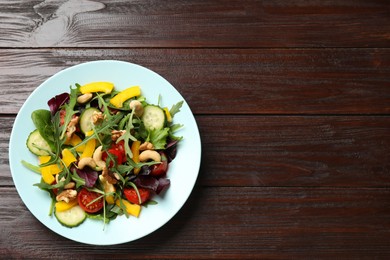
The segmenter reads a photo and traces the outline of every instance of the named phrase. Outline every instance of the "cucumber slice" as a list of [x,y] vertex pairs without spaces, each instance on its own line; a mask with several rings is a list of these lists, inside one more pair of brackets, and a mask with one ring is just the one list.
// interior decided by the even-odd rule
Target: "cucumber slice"
[[143,116],[142,114],[142,120],[146,129],[150,131],[153,130],[159,130],[163,128],[165,124],[166,119],[165,116],[165,112],[160,107],[152,105],[149,105],[144,108]]
[[44,138],[40,134],[38,129],[37,129],[32,132],[29,135],[26,142],[27,148],[34,154],[38,156],[49,155],[49,152],[51,152],[51,150],[50,146]]
[[57,219],[63,226],[70,227],[70,228],[78,226],[86,220],[87,215],[83,209],[78,205],[77,205],[67,210],[59,212],[55,211],[55,215]]
[[80,117],[80,130],[85,134],[90,131],[91,131],[93,127],[92,118],[94,112],[100,112],[100,110],[96,108],[90,107],[92,108],[86,108],[88,109],[84,110]]

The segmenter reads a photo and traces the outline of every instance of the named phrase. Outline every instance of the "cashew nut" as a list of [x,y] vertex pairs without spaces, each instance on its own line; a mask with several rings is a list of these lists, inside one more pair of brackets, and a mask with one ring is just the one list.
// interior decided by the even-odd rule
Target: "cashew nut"
[[86,166],[90,166],[91,168],[95,168],[97,164],[96,163],[93,158],[89,157],[85,157],[85,158],[80,159],[78,163],[78,167],[79,169],[83,169]]
[[[75,186],[75,182],[70,181],[70,182],[63,186],[65,187],[62,188],[67,189],[73,189]],[[63,176],[60,180],[59,178],[59,174],[56,174],[55,178],[56,182],[57,183],[66,181],[65,180],[65,179]]]
[[70,182],[64,186],[64,189],[72,189],[76,186],[75,183],[76,182]]
[[145,142],[141,144],[139,148],[140,151],[147,150],[152,150],[154,149],[154,145],[152,143],[148,142]]
[[104,147],[100,146],[98,147],[97,147],[93,154],[93,157],[92,157],[97,166],[103,169],[105,166],[106,168],[106,164],[102,159],[102,153],[103,155],[102,148]]
[[81,95],[77,98],[77,102],[81,104],[84,104],[88,102],[93,96],[93,94],[91,93],[86,93],[82,95]]
[[161,156],[157,151],[151,150],[144,150],[146,151],[141,152],[139,156],[139,160],[142,162],[149,161],[147,160],[152,160],[157,162],[161,162]]
[[136,100],[132,100],[129,105],[130,109],[134,109],[134,111],[135,115],[139,117],[142,116],[142,115],[144,111],[143,107],[140,101]]

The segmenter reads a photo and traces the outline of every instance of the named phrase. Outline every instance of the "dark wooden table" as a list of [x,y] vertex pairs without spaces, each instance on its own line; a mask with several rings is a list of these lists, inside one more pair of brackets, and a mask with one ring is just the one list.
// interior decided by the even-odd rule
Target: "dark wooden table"
[[[96,259],[101,258],[218,258],[222,259],[261,258],[307,258],[390,259],[390,1],[348,0],[279,1],[221,0],[200,1],[166,0],[112,1],[62,0],[54,1],[0,0],[0,258]],[[182,94],[194,112],[201,133],[203,154],[199,178],[188,201],[175,217],[159,230],[134,242],[113,246],[94,246],[81,244],[64,238],[49,230],[28,211],[16,191],[11,175],[8,158],[8,143],[15,116],[28,95],[48,77],[63,69],[83,62],[103,59],[117,59],[139,64],[155,71],[172,83]]]

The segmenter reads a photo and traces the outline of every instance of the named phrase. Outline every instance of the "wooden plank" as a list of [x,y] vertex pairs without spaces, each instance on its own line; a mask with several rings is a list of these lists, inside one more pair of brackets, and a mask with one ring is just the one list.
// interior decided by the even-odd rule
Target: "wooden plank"
[[195,114],[389,114],[390,110],[390,49],[221,49],[130,49],[120,50],[92,49],[88,50],[72,49],[51,49],[35,50],[19,49],[15,50],[3,49],[0,53],[0,83],[1,87],[0,108],[1,113],[16,113],[30,93],[47,78],[59,71],[70,66],[93,60],[108,59],[124,60],[145,66],[160,74],[173,84],[187,101]]
[[222,0],[204,1],[199,0],[187,1],[127,1],[121,0],[111,1],[46,1],[0,0],[2,15],[0,43],[0,47],[119,47],[361,47],[388,47],[390,26],[389,6],[387,1],[357,1],[353,0],[333,1],[279,1],[231,0],[228,5]]
[[[390,117],[356,116],[352,117],[344,116],[202,116],[196,116],[202,140],[202,162],[198,181],[201,185],[210,186],[307,186],[370,187],[390,187]],[[8,165],[8,142],[13,118],[2,118],[2,131],[0,137],[0,166],[1,170],[0,179],[0,185],[13,185]]]
[[0,235],[0,252],[4,258],[58,258],[65,259],[74,257],[83,258],[157,258],[161,259],[188,258],[219,258],[223,259],[268,258],[320,258],[350,258],[369,259],[373,254],[378,258],[385,259],[390,257],[390,246],[388,242],[390,238],[390,189],[377,188],[371,189],[299,188],[239,188],[235,187],[215,188],[196,187],[189,200],[174,218],[163,227],[150,235],[133,242],[109,247],[95,246],[84,246],[64,238],[50,231],[36,220],[21,202],[14,188],[0,188],[2,196],[0,203],[0,224],[2,228]]

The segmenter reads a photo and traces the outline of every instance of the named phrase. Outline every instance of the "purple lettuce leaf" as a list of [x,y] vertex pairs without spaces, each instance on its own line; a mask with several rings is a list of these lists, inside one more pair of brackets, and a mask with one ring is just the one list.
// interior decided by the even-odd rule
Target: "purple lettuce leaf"
[[167,189],[170,184],[170,180],[166,178],[160,178],[158,179],[159,183],[159,184],[156,191],[156,194],[160,194],[163,190]]
[[83,179],[85,180],[85,186],[90,188],[94,186],[98,178],[98,172],[94,170],[89,167],[84,167],[83,169],[79,169],[75,167],[73,167],[72,171],[75,170],[78,176]]
[[50,109],[52,115],[54,115],[59,109],[59,108],[67,102],[68,102],[70,97],[69,93],[64,92],[64,93],[57,95],[49,100],[48,103],[48,105]]
[[140,175],[133,181],[136,186],[152,190],[157,194],[158,194],[168,187],[170,184],[170,180],[165,178],[158,178],[158,179],[152,176],[148,175]]
[[167,157],[169,163],[176,157],[177,149],[177,145],[178,141],[176,140],[170,140],[167,145],[165,149],[165,153]]

